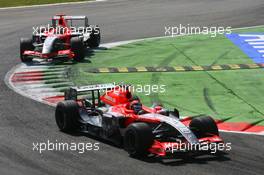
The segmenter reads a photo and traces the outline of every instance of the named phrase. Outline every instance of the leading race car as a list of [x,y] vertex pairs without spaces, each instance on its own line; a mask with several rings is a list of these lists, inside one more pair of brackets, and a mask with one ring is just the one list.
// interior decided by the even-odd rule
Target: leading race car
[[47,59],[65,58],[72,59],[76,61],[82,61],[85,56],[85,47],[88,46],[91,48],[99,47],[101,37],[100,30],[98,26],[93,26],[88,24],[88,18],[85,16],[66,16],[63,14],[58,14],[52,18],[52,24],[44,27],[37,27],[32,29],[34,29],[32,38],[20,38],[20,57],[22,62],[31,62],[33,58],[38,57],[38,58]]
[[118,145],[122,145],[127,152],[132,156],[142,156],[150,154],[163,157],[173,155],[177,153],[193,152],[194,150],[187,149],[186,145],[216,144],[224,142],[219,135],[217,126],[214,120],[210,117],[197,117],[192,119],[190,123],[183,122],[186,119],[180,119],[178,110],[175,109],[172,111],[164,109],[161,105],[156,105],[152,107],[147,107],[141,104],[140,99],[132,95],[129,86],[109,84],[102,84],[98,85],[93,85],[78,87],[72,87],[65,92],[65,100],[57,104],[56,108],[55,117],[57,125],[62,132],[77,132],[87,133],[110,141]]

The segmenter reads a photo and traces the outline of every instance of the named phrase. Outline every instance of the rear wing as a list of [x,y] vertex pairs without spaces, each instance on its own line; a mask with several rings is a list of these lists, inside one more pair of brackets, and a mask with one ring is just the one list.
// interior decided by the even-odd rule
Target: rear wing
[[[87,16],[61,16],[66,20],[83,20],[87,19]],[[57,20],[61,18],[59,17],[62,15],[55,15],[57,16],[53,16],[52,20],[53,19]]]
[[114,89],[117,85],[110,83],[107,84],[98,84],[94,85],[80,86],[71,87],[67,90],[66,90],[64,94],[65,100],[77,100],[79,95],[85,94],[86,93],[91,92],[91,93],[94,99],[95,93],[96,91],[99,97],[100,93],[100,92],[105,91],[112,89]]
[[70,16],[60,15],[56,15],[52,17],[52,24],[54,28],[56,25],[56,21],[60,19],[61,17],[65,20],[67,21],[70,20],[84,20],[85,27],[86,26],[88,26],[88,17],[86,16]]

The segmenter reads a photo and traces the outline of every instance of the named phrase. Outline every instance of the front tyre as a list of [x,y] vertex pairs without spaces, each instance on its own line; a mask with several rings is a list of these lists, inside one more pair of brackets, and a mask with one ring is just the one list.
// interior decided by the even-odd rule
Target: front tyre
[[73,37],[72,39],[71,37],[70,43],[71,49],[74,54],[74,55],[73,59],[78,62],[82,61],[84,59],[85,55],[85,49],[84,44],[82,39],[78,37]]
[[128,126],[125,132],[124,139],[124,149],[133,157],[143,156],[147,154],[148,152],[148,148],[150,148],[154,141],[154,137],[152,131],[150,127],[147,123],[137,122],[139,123],[133,123]]
[[212,118],[208,116],[205,116],[201,117],[197,117],[192,119],[189,126],[192,131],[193,129],[193,131],[198,138],[200,138],[212,135],[219,135],[218,127],[217,126],[213,118]]
[[32,51],[34,50],[33,42],[32,39],[26,38],[21,38],[20,41],[20,57],[21,61],[26,63],[27,62],[31,62],[32,60],[32,58],[25,55],[24,56],[24,52],[27,50]]
[[56,107],[55,114],[56,123],[59,129],[64,132],[71,132],[75,131],[78,127],[78,121],[80,117],[79,112],[79,107],[77,103],[75,101],[71,100],[67,100],[65,101],[59,102]]

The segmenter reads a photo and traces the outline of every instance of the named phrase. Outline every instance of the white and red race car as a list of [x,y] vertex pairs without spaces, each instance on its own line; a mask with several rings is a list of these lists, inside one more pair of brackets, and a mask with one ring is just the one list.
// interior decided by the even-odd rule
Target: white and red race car
[[158,105],[151,107],[144,106],[137,97],[133,96],[130,91],[128,86],[116,86],[112,84],[100,84],[78,87],[73,87],[65,92],[65,100],[57,104],[55,116],[57,125],[61,131],[68,132],[78,132],[87,133],[110,141],[118,145],[122,145],[127,152],[132,156],[141,156],[151,154],[163,157],[179,153],[194,152],[204,152],[205,150],[194,149],[193,145],[197,148],[203,145],[219,144],[223,143],[223,139],[219,136],[218,128],[214,120],[210,117],[197,117],[188,122],[184,121],[187,119],[180,119],[178,110],[175,109],[172,111],[164,109],[162,106]]
[[93,48],[98,47],[100,43],[101,35],[99,27],[88,24],[88,18],[85,16],[66,16],[62,14],[58,14],[52,18],[52,24],[44,27],[38,27],[34,30],[32,38],[20,38],[20,57],[22,62],[31,62],[33,58],[37,57],[44,59],[51,59],[64,58],[73,59],[76,61],[82,61],[85,56],[85,47]]

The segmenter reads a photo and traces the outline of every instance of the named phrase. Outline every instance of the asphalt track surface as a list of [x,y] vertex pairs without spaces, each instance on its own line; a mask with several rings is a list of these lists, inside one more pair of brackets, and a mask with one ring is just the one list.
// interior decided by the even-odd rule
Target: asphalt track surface
[[54,122],[54,108],[20,96],[7,87],[4,82],[5,74],[14,66],[20,62],[18,58],[19,48],[19,37],[30,36],[33,25],[45,24],[48,18],[58,12],[63,12],[73,15],[88,15],[91,22],[99,24],[103,32],[103,42],[110,42],[164,35],[164,25],[172,26],[180,24],[203,25],[207,26],[214,25],[219,25],[237,27],[260,25],[264,24],[264,0],[258,0],[177,0],[109,0],[111,1],[95,3],[35,8],[4,10],[0,10],[0,53],[1,57],[0,70],[1,81],[0,88],[0,175],[9,175],[32,174],[36,175],[83,174],[130,174],[137,175],[164,174],[168,175],[173,174],[248,174],[263,174],[264,146],[264,137],[262,136],[221,133],[226,141],[232,143],[232,151],[220,158],[206,156],[189,160],[175,160],[168,162],[161,162],[155,159],[139,160],[130,158],[125,151],[106,143],[100,142],[100,151],[92,151],[82,154],[72,151],[58,151],[39,153],[33,150],[32,142],[38,142],[56,141],[63,142],[97,142],[97,140],[84,136],[73,136],[59,132]]

